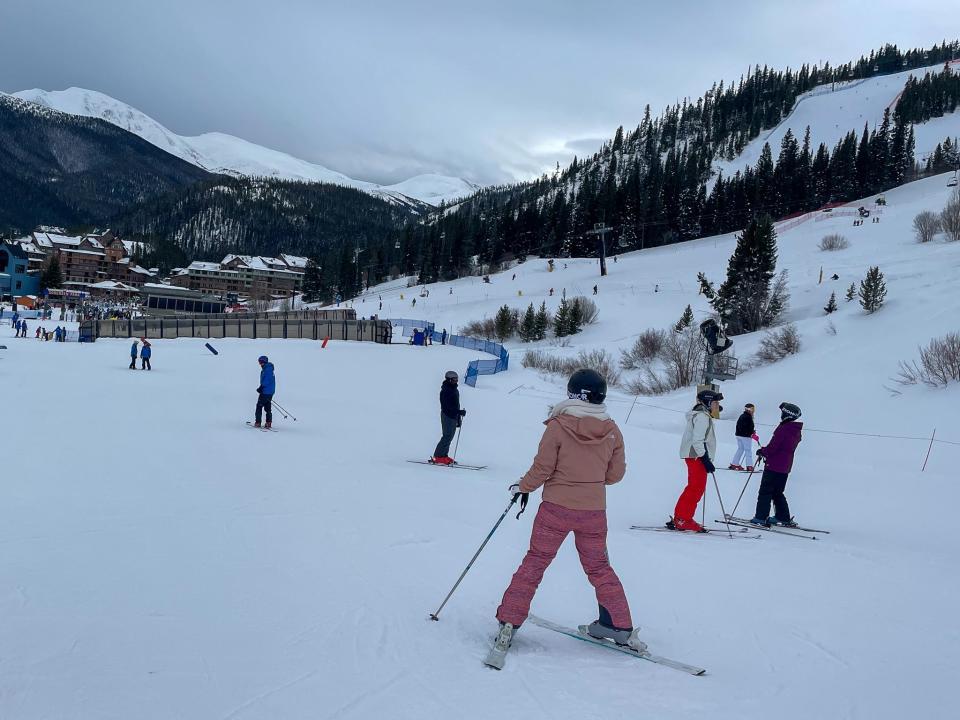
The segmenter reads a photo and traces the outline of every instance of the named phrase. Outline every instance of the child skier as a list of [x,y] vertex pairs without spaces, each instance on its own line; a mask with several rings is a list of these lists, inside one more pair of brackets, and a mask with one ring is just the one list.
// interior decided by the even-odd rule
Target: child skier
[[441,409],[441,424],[442,436],[436,447],[433,455],[430,459],[430,463],[450,465],[454,463],[454,459],[448,456],[450,446],[457,429],[462,423],[462,419],[466,414],[466,410],[459,408],[458,374],[451,370],[445,373],[445,378],[442,384],[439,396]]
[[150,360],[152,353],[151,345],[146,338],[142,338],[142,348],[140,353],[141,361],[141,369],[152,370]]
[[531,602],[545,572],[569,533],[573,532],[581,563],[596,593],[600,617],[588,627],[589,634],[643,652],[646,647],[633,628],[629,607],[621,582],[609,563],[607,549],[606,486],[619,482],[625,474],[624,444],[620,430],[605,410],[606,381],[594,370],[581,369],[572,374],[567,387],[568,398],[551,408],[537,454],[531,467],[518,484],[513,484],[508,492],[526,494],[543,486],[543,498],[533,525],[529,549],[507,588],[496,614],[500,627],[495,646],[497,650],[507,651],[515,632],[527,618]]
[[258,356],[258,363],[261,367],[260,384],[257,389],[258,399],[255,411],[255,418],[254,427],[260,428],[264,409],[266,414],[266,421],[264,427],[269,430],[272,426],[272,398],[275,392],[276,383],[273,364],[269,362],[267,356]]
[[139,341],[135,339],[131,345],[130,356],[131,360],[130,362],[129,369],[136,369],[136,362],[138,354],[138,345]]
[[[766,526],[777,524],[789,527],[797,527],[790,514],[784,490],[793,463],[795,451],[802,438],[802,422],[797,421],[801,414],[800,408],[792,403],[784,402],[779,405],[782,415],[781,422],[775,430],[769,444],[757,450],[757,455],[765,460],[765,464],[758,495],[756,511],[751,523]],[[768,517],[772,499],[775,509],[775,517]]]
[[[737,421],[735,433],[738,447],[728,469],[733,470],[746,470],[752,472],[755,466],[750,462],[753,457],[752,444],[753,440],[758,440],[755,430],[754,418],[755,406],[751,403],[747,403],[743,412]],[[741,460],[750,463],[745,467],[740,465]]]
[[707,474],[715,472],[715,467],[711,459],[716,456],[716,443],[713,419],[713,414],[719,411],[719,401],[724,398],[721,393],[708,389],[700,391],[697,395],[697,404],[686,415],[687,421],[680,448],[680,457],[684,459],[687,469],[688,478],[687,485],[678,499],[672,519],[665,524],[669,529],[700,532],[706,531],[694,518],[697,507],[706,489]]

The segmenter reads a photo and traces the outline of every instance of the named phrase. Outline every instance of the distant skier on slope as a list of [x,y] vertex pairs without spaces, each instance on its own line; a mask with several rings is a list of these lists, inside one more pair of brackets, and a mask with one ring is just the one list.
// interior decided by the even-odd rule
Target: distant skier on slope
[[498,650],[506,651],[516,630],[527,618],[532,600],[545,572],[569,533],[573,532],[581,563],[596,593],[600,617],[588,626],[589,635],[642,651],[646,649],[633,626],[628,603],[621,582],[609,562],[607,550],[606,486],[619,482],[625,474],[624,442],[620,430],[607,413],[604,405],[607,383],[595,370],[579,369],[571,375],[567,388],[568,398],[552,407],[532,466],[520,481],[509,488],[511,494],[532,492],[543,485],[543,498],[533,525],[529,549],[507,588],[496,614],[500,627],[495,646]]
[[[795,452],[802,439],[802,422],[797,421],[801,414],[800,408],[792,403],[784,402],[779,405],[782,415],[781,422],[775,430],[769,444],[757,450],[757,455],[765,460],[765,464],[758,495],[756,511],[751,523],[766,526],[777,524],[789,527],[798,526],[792,519],[784,492],[788,476],[791,471]],[[775,517],[769,517],[771,499],[775,508]]]
[[150,361],[152,353],[152,347],[148,340],[144,337],[142,340],[142,347],[140,355],[141,359],[141,369],[152,370],[151,362]]
[[254,427],[261,428],[261,420],[264,409],[267,417],[264,427],[269,430],[272,426],[272,398],[275,392],[276,383],[274,372],[274,365],[268,361],[268,357],[263,355],[258,358],[258,362],[261,368],[260,377],[260,384],[257,389],[259,395],[255,411],[255,418]]
[[[747,403],[736,424],[735,435],[738,447],[729,465],[730,470],[746,470],[752,472],[754,469],[753,460],[752,442],[759,439],[755,431],[754,415],[755,407],[752,403]],[[740,461],[745,461],[749,464],[745,467],[740,465]]]
[[138,355],[138,346],[139,340],[134,339],[131,346],[130,353],[130,362],[129,369],[136,369],[136,362]]
[[713,414],[719,411],[719,401],[723,399],[723,394],[708,389],[700,391],[697,395],[697,404],[686,415],[687,421],[680,447],[680,456],[686,463],[688,476],[687,485],[678,499],[672,519],[666,524],[670,529],[700,532],[706,531],[694,518],[697,506],[702,498],[706,487],[707,474],[716,471],[712,459],[716,454],[716,442],[713,419]]
[[446,372],[439,395],[441,410],[441,425],[442,435],[430,460],[431,463],[449,465],[454,463],[454,459],[448,456],[450,446],[457,429],[462,423],[462,419],[466,414],[466,410],[459,408],[458,374],[451,370]]

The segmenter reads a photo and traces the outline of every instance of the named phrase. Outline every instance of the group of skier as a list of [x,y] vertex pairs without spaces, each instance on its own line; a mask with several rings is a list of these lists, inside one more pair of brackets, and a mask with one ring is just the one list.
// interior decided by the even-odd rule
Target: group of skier
[[[528,472],[507,490],[524,508],[529,494],[542,487],[543,496],[532,528],[529,548],[513,577],[496,612],[499,627],[493,651],[503,654],[510,647],[515,632],[529,616],[531,603],[544,574],[568,534],[572,532],[583,569],[595,591],[598,607],[598,619],[580,629],[591,637],[643,653],[647,649],[634,627],[623,586],[610,564],[607,550],[606,487],[622,480],[626,470],[623,434],[605,409],[607,382],[593,369],[576,370],[567,383],[567,398],[550,408],[536,456]],[[687,469],[687,484],[666,527],[680,531],[706,532],[693,516],[705,490],[708,473],[714,473],[717,448],[714,425],[723,395],[709,388],[698,392],[695,406],[688,413],[679,451]],[[765,463],[753,524],[795,526],[783,491],[801,435],[800,408],[786,401],[780,405],[781,421],[768,444],[757,451],[757,458]],[[447,371],[440,393],[442,435],[430,462],[447,466],[455,461],[449,456],[450,444],[466,412],[460,408],[457,372]],[[758,440],[753,419],[755,406],[748,402],[737,424],[738,450],[729,468],[754,470],[752,443]],[[775,517],[768,517],[771,501],[775,507]]]
[[[134,338],[130,350],[130,362],[129,369],[136,369],[136,362],[139,351],[139,356],[141,360],[141,370],[152,370],[151,362],[152,350],[152,345],[145,337],[138,340]],[[142,347],[139,346],[142,342]]]

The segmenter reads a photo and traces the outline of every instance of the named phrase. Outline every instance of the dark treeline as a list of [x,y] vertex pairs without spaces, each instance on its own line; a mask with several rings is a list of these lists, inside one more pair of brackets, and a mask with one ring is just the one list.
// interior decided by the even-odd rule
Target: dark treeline
[[926,75],[922,78],[911,76],[907,81],[897,104],[896,112],[908,122],[919,123],[953,112],[960,104],[960,76],[948,63],[940,73]]

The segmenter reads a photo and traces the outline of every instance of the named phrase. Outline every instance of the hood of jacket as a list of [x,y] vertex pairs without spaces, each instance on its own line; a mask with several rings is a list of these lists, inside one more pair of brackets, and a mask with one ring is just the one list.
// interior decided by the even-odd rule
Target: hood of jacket
[[544,423],[557,422],[563,430],[578,442],[585,444],[598,444],[604,441],[610,435],[612,420],[606,411],[605,405],[589,403],[578,399],[567,399],[551,407],[548,418]]
[[781,422],[778,428],[778,432],[782,433],[785,438],[793,439],[802,434],[803,421],[785,421]]

